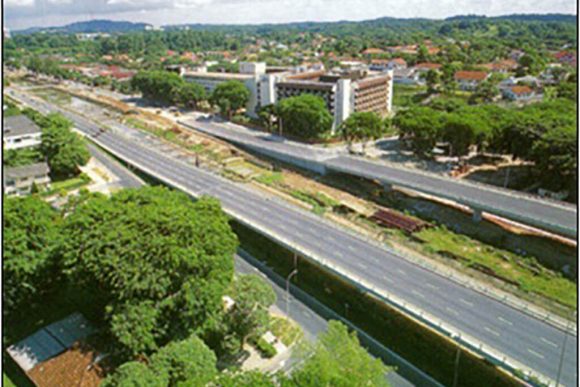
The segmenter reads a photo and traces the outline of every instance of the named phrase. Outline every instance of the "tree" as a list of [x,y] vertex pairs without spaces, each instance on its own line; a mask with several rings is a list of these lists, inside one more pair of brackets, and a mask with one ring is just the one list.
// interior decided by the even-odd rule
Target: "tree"
[[499,95],[499,90],[497,86],[498,82],[498,79],[492,75],[492,76],[478,84],[474,92],[470,98],[470,102],[473,104],[484,102],[484,103],[491,102]]
[[440,75],[438,71],[433,69],[430,69],[424,76],[428,90],[429,93],[431,94],[435,92],[438,85],[440,81]]
[[[154,348],[174,338],[187,337],[194,333],[203,334],[216,323],[216,316],[222,313],[222,297],[230,286],[233,276],[233,255],[237,247],[237,240],[217,199],[203,198],[193,204],[187,195],[159,187],[145,187],[138,189],[120,191],[109,198],[102,196],[92,197],[77,205],[75,212],[66,217],[63,234],[67,236],[62,249],[63,266],[71,281],[78,286],[94,289],[99,301],[95,308],[106,308],[108,325],[112,335],[125,355],[150,354]],[[132,332],[140,332],[132,338],[126,337]]]
[[355,332],[349,333],[346,326],[336,321],[330,321],[326,332],[321,335],[313,348],[303,349],[298,355],[299,360],[303,361],[302,366],[295,370],[291,376],[292,384],[303,387],[332,386],[342,387],[351,386],[355,387],[370,386],[390,386],[384,375],[390,370],[379,359],[375,359],[362,348]]
[[413,108],[396,115],[393,121],[395,125],[399,128],[402,138],[410,141],[413,150],[419,155],[423,155],[430,152],[435,146],[441,135],[442,125],[444,114],[436,110],[419,106],[418,108]]
[[452,115],[447,118],[443,128],[443,139],[449,142],[451,147],[450,154],[453,155],[462,156],[467,154],[470,146],[475,143],[476,137],[476,129],[473,121],[466,117],[457,115]]
[[170,104],[176,102],[179,98],[179,93],[181,89],[186,83],[179,75],[173,72],[165,71],[139,71],[131,80],[131,86],[132,88],[141,92],[145,98],[156,100],[163,103]]
[[2,287],[3,291],[4,313],[10,313],[39,294],[49,290],[52,281],[56,281],[58,277],[56,255],[61,238],[59,214],[47,203],[36,197],[28,197],[26,198],[8,198],[4,199],[3,224],[3,257],[2,264],[4,279]]
[[277,385],[270,376],[257,371],[244,371],[246,372],[227,373],[223,373],[210,384],[210,386],[221,387],[276,387]]
[[232,115],[242,108],[248,103],[250,96],[250,92],[246,86],[242,82],[236,81],[228,81],[217,85],[211,96],[210,100],[213,105],[218,107],[221,113],[226,115],[231,120]]
[[247,338],[252,335],[259,336],[268,325],[269,319],[269,314],[268,309],[276,300],[276,295],[270,286],[259,277],[255,275],[239,275],[234,278],[231,290],[231,295],[235,303],[226,318],[228,327],[236,336],[240,344],[239,350],[242,350]]
[[206,386],[217,374],[216,364],[217,360],[215,355],[199,337],[192,336],[182,341],[172,342],[162,348],[151,357],[151,367],[156,374],[165,376],[169,382],[168,386],[178,386],[199,387]]
[[152,387],[167,387],[168,383],[167,378],[154,372],[143,363],[135,361],[122,364],[116,371],[105,378],[101,383],[101,387],[141,387],[145,386]]
[[204,87],[196,83],[190,82],[185,82],[183,85],[179,86],[175,92],[176,94],[176,102],[184,106],[190,106],[196,108],[198,104],[206,99],[206,93]]
[[366,141],[379,139],[383,134],[385,132],[384,127],[385,124],[377,114],[373,112],[354,112],[341,124],[340,131],[343,138],[347,143],[350,150],[353,141],[363,141],[363,154],[365,151]]
[[319,139],[329,134],[333,123],[333,118],[328,110],[325,101],[320,97],[309,94],[302,94],[298,96],[286,98],[282,100],[278,103],[278,110],[284,132],[303,139]]
[[53,177],[69,177],[78,175],[80,171],[78,167],[86,164],[90,158],[90,154],[86,145],[77,133],[72,132],[72,123],[60,114],[51,114],[41,119],[42,135],[42,142],[40,148],[47,160]]
[[271,104],[264,106],[260,106],[257,112],[258,116],[260,120],[264,126],[268,131],[272,131],[274,127],[274,121],[278,115],[277,109],[277,105],[273,104]]

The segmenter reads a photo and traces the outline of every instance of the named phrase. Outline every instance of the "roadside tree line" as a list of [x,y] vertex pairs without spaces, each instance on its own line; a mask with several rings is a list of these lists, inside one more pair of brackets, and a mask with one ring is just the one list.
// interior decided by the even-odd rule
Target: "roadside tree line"
[[437,143],[447,143],[449,147],[449,154],[453,156],[465,156],[471,151],[511,155],[515,158],[536,162],[538,173],[558,187],[569,189],[572,193],[577,180],[577,120],[575,103],[565,99],[556,99],[516,109],[489,104],[476,106],[468,106],[459,99],[436,99],[430,106],[414,107],[399,113],[392,122],[399,129],[401,137],[419,156],[430,156]]

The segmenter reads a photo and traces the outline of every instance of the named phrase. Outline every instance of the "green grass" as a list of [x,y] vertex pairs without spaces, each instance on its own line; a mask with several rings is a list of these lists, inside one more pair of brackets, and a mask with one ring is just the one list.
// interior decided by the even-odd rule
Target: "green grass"
[[283,182],[283,177],[282,173],[278,172],[273,172],[269,173],[265,173],[258,176],[254,179],[260,183],[270,186],[274,186],[278,184]]
[[298,325],[293,323],[287,319],[280,317],[273,317],[270,322],[270,331],[277,337],[278,337],[283,344],[288,347],[293,344],[301,340],[303,336],[303,332]]
[[53,195],[62,192],[69,192],[87,185],[92,181],[86,174],[81,173],[79,176],[69,179],[61,181],[52,182],[49,190],[40,193],[41,196],[45,197]]
[[442,227],[423,230],[415,235],[426,242],[423,248],[431,252],[443,250],[449,251],[466,259],[462,264],[468,266],[473,263],[484,265],[494,270],[497,274],[519,283],[521,289],[527,292],[536,293],[570,307],[575,307],[577,300],[577,285],[571,280],[567,279],[560,274],[546,268],[539,264],[532,258],[527,258],[481,243],[466,236],[456,234]]
[[16,387],[16,383],[15,385],[10,378],[4,373],[3,374],[3,379],[2,383],[4,387]]

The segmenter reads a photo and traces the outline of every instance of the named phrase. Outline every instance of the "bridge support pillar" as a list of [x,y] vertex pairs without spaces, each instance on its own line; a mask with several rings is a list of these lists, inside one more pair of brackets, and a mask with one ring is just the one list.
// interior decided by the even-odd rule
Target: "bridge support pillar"
[[387,192],[389,192],[393,190],[393,185],[390,183],[383,182],[380,184],[384,187],[382,188]]
[[472,211],[473,213],[472,218],[474,222],[480,222],[482,219],[482,211],[479,209],[477,209],[473,208]]

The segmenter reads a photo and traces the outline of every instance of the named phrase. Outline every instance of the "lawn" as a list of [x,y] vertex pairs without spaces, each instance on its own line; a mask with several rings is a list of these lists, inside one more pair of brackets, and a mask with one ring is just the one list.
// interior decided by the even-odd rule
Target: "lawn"
[[474,263],[486,266],[502,276],[519,283],[521,289],[527,292],[536,293],[570,307],[575,307],[577,300],[577,285],[572,281],[567,279],[555,271],[550,270],[539,264],[532,258],[525,257],[481,243],[466,236],[456,234],[442,227],[423,230],[415,235],[426,242],[423,246],[431,252],[447,251],[467,259],[461,263],[467,266]]
[[87,185],[92,181],[86,174],[81,173],[81,174],[75,177],[68,179],[59,181],[55,181],[51,183],[50,189],[39,194],[44,197],[53,195],[58,193],[65,192],[69,192]]
[[284,345],[289,346],[297,342],[302,339],[303,333],[300,327],[296,324],[284,318],[278,317],[273,317],[270,322],[270,330],[274,335],[280,339]]
[[8,376],[4,373],[3,374],[3,378],[2,385],[5,387],[16,387],[16,386]]

